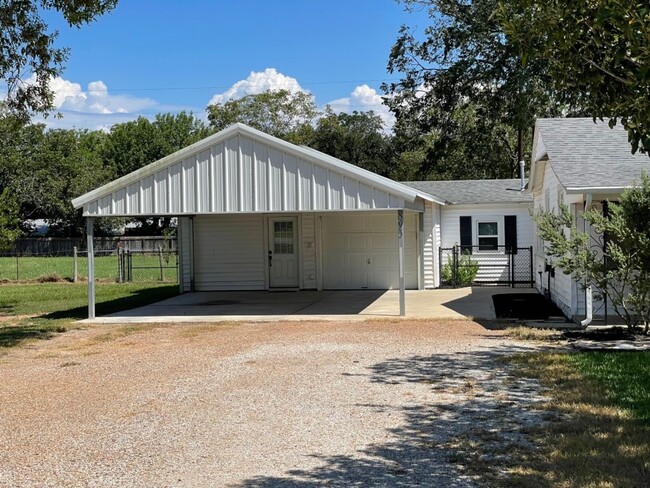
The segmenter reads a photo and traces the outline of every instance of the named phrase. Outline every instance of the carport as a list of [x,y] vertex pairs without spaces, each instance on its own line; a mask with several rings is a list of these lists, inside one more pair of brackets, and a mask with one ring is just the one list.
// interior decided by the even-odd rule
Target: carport
[[93,238],[93,219],[97,217],[177,217],[178,225],[180,292],[336,290],[398,290],[397,306],[402,317],[406,312],[406,289],[422,290],[434,267],[435,252],[424,253],[425,242],[431,243],[432,225],[425,226],[425,201],[432,220],[433,207],[445,203],[430,195],[308,148],[294,145],[241,124],[235,125],[73,200],[74,208],[82,208],[87,221],[89,261],[89,318],[95,318]]

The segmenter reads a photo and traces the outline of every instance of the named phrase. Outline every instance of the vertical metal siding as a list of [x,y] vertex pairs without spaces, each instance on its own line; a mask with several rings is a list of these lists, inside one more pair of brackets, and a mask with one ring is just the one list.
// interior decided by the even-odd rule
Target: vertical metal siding
[[85,215],[150,215],[163,214],[172,215],[212,213],[317,211],[338,210],[389,209],[403,208],[406,204],[403,199],[352,177],[280,150],[248,137],[238,135],[173,164],[139,180],[114,189],[112,194],[84,205]]
[[316,252],[315,217],[314,213],[306,213],[302,215],[301,227],[302,225],[302,239],[301,254],[303,278],[302,289],[315,289],[317,286],[316,275],[317,277]]

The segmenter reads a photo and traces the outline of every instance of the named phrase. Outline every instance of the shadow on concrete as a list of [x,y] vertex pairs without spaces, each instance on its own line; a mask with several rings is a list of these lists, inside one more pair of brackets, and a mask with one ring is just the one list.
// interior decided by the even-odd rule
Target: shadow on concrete
[[356,315],[361,313],[378,300],[387,292],[383,290],[353,290],[349,291],[288,291],[282,292],[252,291],[198,292],[188,293],[144,307],[119,313],[119,317],[212,316],[282,316],[298,314],[303,315]]
[[[283,476],[258,476],[230,486],[257,488],[285,487],[306,488],[321,486],[346,487],[352,486],[413,488],[425,486],[438,487],[475,487],[478,483],[463,467],[469,460],[467,443],[481,442],[489,462],[498,463],[501,457],[505,459],[511,448],[532,448],[521,430],[542,424],[542,413],[537,407],[542,400],[538,393],[538,385],[533,381],[510,376],[507,368],[497,363],[499,357],[509,353],[530,351],[526,346],[480,352],[396,358],[371,366],[367,373],[368,381],[384,384],[387,389],[402,383],[426,383],[436,395],[433,401],[425,404],[409,402],[398,408],[389,405],[373,404],[361,405],[369,409],[384,411],[391,410],[403,420],[400,426],[388,432],[389,441],[369,445],[359,450],[356,455],[324,456],[314,452],[308,456],[321,464],[314,468],[289,470]],[[536,486],[547,486],[530,475]],[[363,429],[362,425],[353,428]]]

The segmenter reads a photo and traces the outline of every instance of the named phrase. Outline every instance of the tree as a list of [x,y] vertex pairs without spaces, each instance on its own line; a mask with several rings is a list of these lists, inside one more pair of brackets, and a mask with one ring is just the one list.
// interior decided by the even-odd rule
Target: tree
[[102,155],[107,164],[113,167],[115,178],[125,175],[208,136],[212,132],[201,120],[185,112],[177,114],[157,114],[153,122],[141,116],[137,120],[114,125],[111,129],[107,142]]
[[603,239],[595,240],[588,234],[577,229],[568,207],[562,205],[559,213],[541,212],[533,216],[545,243],[546,254],[554,258],[565,274],[571,274],[575,280],[583,286],[593,285],[601,296],[606,295],[614,306],[616,312],[632,330],[643,325],[644,333],[648,333],[650,322],[650,226],[647,219],[650,214],[650,178],[644,174],[639,185],[625,191],[621,195],[618,203],[610,202],[606,216],[594,209],[584,212],[583,217]]
[[6,82],[7,88],[6,104],[10,111],[22,120],[27,121],[34,112],[46,113],[53,109],[54,94],[49,87],[50,80],[61,74],[69,53],[68,49],[54,46],[58,32],[48,32],[48,27],[42,18],[42,11],[53,10],[60,12],[71,27],[80,27],[95,20],[100,16],[115,8],[118,0],[0,0],[0,79]]
[[595,119],[608,118],[612,127],[619,120],[628,132],[633,153],[639,150],[650,153],[650,111],[648,107],[648,95],[650,91],[650,6],[646,0],[592,0],[588,2],[569,1],[501,0],[495,18],[502,24],[510,43],[519,50],[524,67],[547,62],[548,71],[562,102],[571,105],[580,105]]
[[19,208],[15,200],[7,187],[0,192],[0,251],[5,251],[11,249],[12,244],[21,234],[19,214]]
[[315,149],[365,169],[387,176],[390,171],[390,139],[383,131],[383,123],[381,118],[373,112],[359,112],[355,111],[351,114],[343,113],[334,113],[331,108],[327,107],[323,116],[318,121],[311,137],[304,142]]
[[[524,143],[530,140],[535,118],[542,116],[556,116],[561,113],[546,73],[546,60],[535,59],[525,65],[520,62],[519,53],[507,40],[500,24],[493,16],[499,0],[404,0],[407,9],[427,8],[432,22],[419,39],[411,28],[402,25],[399,36],[391,51],[388,64],[389,73],[400,73],[403,77],[397,82],[384,85],[385,99],[397,119],[395,131],[404,151],[421,159],[420,177],[441,177],[469,178],[482,174],[509,178],[517,174],[518,161],[523,158]],[[417,162],[411,157],[410,164]]]
[[270,90],[257,94],[248,95],[238,99],[229,100],[223,103],[216,103],[207,107],[208,117],[211,127],[217,131],[221,130],[235,123],[240,122],[277,137],[296,143],[300,143],[311,134],[312,127],[311,123],[319,114],[312,96],[302,91],[292,92],[285,89]]

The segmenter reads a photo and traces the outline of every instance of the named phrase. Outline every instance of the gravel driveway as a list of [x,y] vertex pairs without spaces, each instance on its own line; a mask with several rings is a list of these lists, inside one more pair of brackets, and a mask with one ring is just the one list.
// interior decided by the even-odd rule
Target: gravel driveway
[[454,454],[455,439],[477,432],[491,432],[500,446],[525,442],[518,429],[541,421],[535,404],[541,400],[537,386],[512,379],[497,360],[500,355],[532,347],[467,321],[381,321],[352,323],[334,322],[254,323],[195,325],[99,326],[63,334],[52,340],[35,343],[0,357],[0,486],[200,486],[263,487],[362,486],[366,487],[475,486],[475,481],[464,473]]

